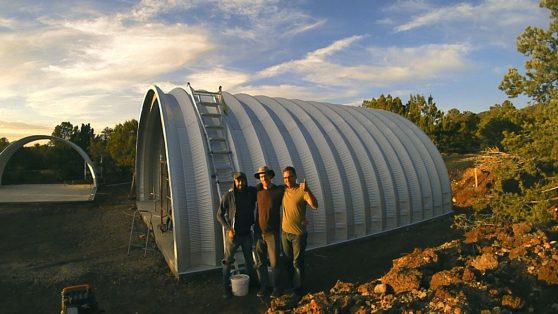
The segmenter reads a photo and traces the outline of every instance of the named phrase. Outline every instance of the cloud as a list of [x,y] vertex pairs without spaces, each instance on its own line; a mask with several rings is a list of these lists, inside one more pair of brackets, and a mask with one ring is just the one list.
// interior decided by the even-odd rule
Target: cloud
[[[119,24],[105,25],[107,23],[95,21],[80,21],[65,25],[69,28],[74,29],[83,37],[88,37],[87,43],[74,46],[71,52],[72,57],[59,64],[51,64],[42,69],[46,72],[50,72],[68,79],[78,79],[95,81],[101,79],[117,82],[127,82],[133,80],[142,80],[163,74],[181,68],[211,50],[213,45],[210,39],[201,32],[184,25],[145,24],[125,27]],[[103,35],[98,35],[99,28],[104,28]]]
[[170,8],[173,9],[177,7],[179,3],[186,5],[186,2],[182,1],[154,0],[142,0],[134,7],[128,15],[129,17],[139,21],[144,21],[149,20],[158,14],[167,10]]
[[[39,27],[26,25],[25,31],[0,32],[0,64],[3,70],[0,74],[0,95],[2,118],[11,121],[24,121],[32,117],[36,121],[68,121],[91,122],[102,128],[127,118],[135,118],[136,108],[130,108],[130,104],[140,105],[143,94],[151,83],[178,71],[199,63],[215,48],[213,41],[203,30],[183,24],[133,23],[123,24],[125,20],[116,15],[96,17],[88,19],[55,19],[51,17],[41,17]],[[19,107],[17,111],[4,106]],[[34,83],[28,83],[31,76]]]
[[349,46],[356,41],[362,38],[363,36],[356,35],[339,40],[326,47],[318,49],[308,53],[304,59],[290,61],[269,67],[259,72],[257,76],[260,77],[269,77],[276,76],[283,73],[291,71],[300,72],[317,72],[327,66],[331,67],[336,65],[326,63],[325,59],[329,56],[341,51]]
[[381,9],[383,11],[389,13],[388,15],[399,12],[412,13],[419,11],[423,11],[430,10],[434,6],[427,1],[423,0],[398,0],[393,2],[393,4],[387,6]]
[[338,91],[332,90],[317,90],[316,88],[285,84],[280,84],[276,85],[250,85],[242,86],[241,92],[251,95],[264,95],[270,97],[281,97],[291,99],[296,99],[318,101],[327,101],[339,96]]
[[[155,20],[163,14],[190,14],[192,20],[196,20],[201,25],[215,34],[220,34],[238,39],[244,39],[257,41],[261,43],[273,43],[276,37],[287,38],[321,27],[326,21],[322,19],[316,19],[294,8],[290,4],[277,0],[165,0],[161,1],[155,0],[142,0],[128,13],[119,14],[119,18],[140,21]],[[201,19],[198,15],[204,16]]]
[[52,133],[53,127],[49,127],[42,125],[34,124],[19,122],[0,121],[0,137],[5,137],[11,142],[27,136],[34,135],[49,135]]
[[45,126],[28,124],[29,123],[17,122],[0,121],[0,129],[30,129],[45,130],[49,130],[50,128]]
[[239,71],[229,70],[221,67],[217,67],[207,71],[196,71],[196,73],[187,78],[186,82],[193,82],[195,89],[205,89],[211,91],[217,91],[219,86],[225,82],[227,84],[222,88],[229,92],[235,92],[238,88],[240,86],[250,80],[250,75],[247,73]]
[[287,31],[284,35],[288,37],[292,37],[299,34],[307,32],[311,30],[319,28],[323,26],[327,23],[327,19],[321,19],[314,22],[306,23],[302,23],[299,25],[297,25],[291,29]]
[[215,34],[219,34],[225,45],[231,44],[233,40],[235,46],[241,45],[240,41],[248,41],[251,46],[246,52],[259,52],[273,49],[281,45],[282,41],[286,41],[294,37],[320,28],[328,22],[322,18],[316,18],[294,7],[291,3],[277,0],[219,0],[212,3],[212,9],[215,13],[204,26]]
[[10,18],[0,17],[0,31],[3,29],[12,30],[16,27],[18,23],[16,19]]
[[308,53],[304,58],[290,61],[269,67],[259,72],[257,77],[262,78],[280,77],[285,74],[296,74],[310,84],[345,87],[364,86],[386,86],[387,84],[400,83],[407,81],[439,80],[465,70],[473,63],[466,57],[471,48],[465,44],[456,44],[424,45],[410,48],[392,47],[371,47],[367,49],[368,54],[365,61],[358,58],[345,58],[349,60],[354,59],[352,64],[343,64],[334,61],[333,55],[344,53],[350,54],[352,51],[345,51],[352,44],[362,38],[362,36],[352,36],[335,42],[328,46]]
[[[459,23],[464,25],[465,29],[478,28],[484,28],[489,32],[500,32],[504,30],[497,27],[508,27],[512,26],[521,27],[535,23],[543,16],[543,12],[539,7],[537,2],[528,0],[487,0],[475,5],[468,3],[459,3],[454,5],[442,7],[435,7],[431,5],[426,5],[416,6],[414,17],[409,21],[394,28],[396,32],[408,31],[422,27]],[[408,10],[408,6],[404,9],[402,5],[401,10]]]
[[473,7],[470,4],[465,3],[454,6],[436,9],[422,15],[416,17],[409,22],[398,26],[394,29],[399,32],[402,31],[407,31],[416,28],[424,26],[438,23],[445,20],[446,21],[454,20],[459,17],[460,18],[470,18],[473,11]]

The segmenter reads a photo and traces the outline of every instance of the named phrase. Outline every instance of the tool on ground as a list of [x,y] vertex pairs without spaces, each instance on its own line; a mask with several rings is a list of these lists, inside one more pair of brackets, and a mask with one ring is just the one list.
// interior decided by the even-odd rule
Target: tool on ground
[[68,286],[62,289],[61,294],[61,314],[73,314],[94,313],[98,313],[98,305],[93,293],[92,289],[90,284],[82,284],[80,285]]

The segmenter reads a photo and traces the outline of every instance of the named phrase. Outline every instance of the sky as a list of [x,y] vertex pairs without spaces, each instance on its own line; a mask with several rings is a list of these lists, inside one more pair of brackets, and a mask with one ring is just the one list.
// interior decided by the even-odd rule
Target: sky
[[[76,126],[89,122],[97,134],[103,129],[131,119],[138,119],[145,92],[154,84],[167,93],[176,87],[186,88],[189,81],[194,88],[215,91],[222,85],[224,91],[359,106],[364,99],[376,98],[383,94],[400,97],[404,103],[413,95],[432,96],[439,109],[445,112],[455,107],[461,111],[483,112],[509,98],[497,88],[508,68],[522,69],[526,58],[516,50],[516,38],[528,25],[547,28],[549,20],[548,10],[540,8],[537,0],[490,0],[468,1],[428,0],[174,0],[79,0],[50,1],[28,0],[0,0],[0,136],[12,141],[29,135],[42,134],[50,135],[57,124],[67,120]],[[517,108],[525,106],[527,99],[512,99]]]

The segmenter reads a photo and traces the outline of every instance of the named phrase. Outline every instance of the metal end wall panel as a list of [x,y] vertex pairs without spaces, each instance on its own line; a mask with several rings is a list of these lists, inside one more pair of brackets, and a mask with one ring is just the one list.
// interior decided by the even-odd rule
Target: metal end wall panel
[[[283,183],[281,170],[287,166],[295,166],[299,180],[305,179],[319,201],[319,210],[307,209],[309,248],[325,246],[399,228],[451,212],[451,193],[446,169],[440,154],[427,136],[411,122],[391,112],[323,103],[264,96],[234,95],[224,92],[223,97],[226,104],[224,118],[234,165],[247,174],[250,186],[259,183],[252,175],[257,167],[267,165],[276,171],[275,185]],[[147,92],[142,109],[137,153],[138,199],[145,198],[158,183],[151,167],[158,161],[160,149],[165,149],[171,180],[176,268],[175,272],[179,274],[217,267],[222,256],[222,234],[214,216],[219,200],[211,172],[212,167],[201,123],[188,93],[180,88],[166,94],[154,87]],[[150,149],[151,145],[160,147],[159,151]]]

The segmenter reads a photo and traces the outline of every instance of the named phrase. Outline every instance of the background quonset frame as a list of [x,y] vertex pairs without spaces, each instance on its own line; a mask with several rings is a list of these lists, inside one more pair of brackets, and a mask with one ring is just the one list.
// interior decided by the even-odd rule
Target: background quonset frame
[[46,135],[33,135],[26,137],[22,138],[11,143],[0,153],[0,185],[2,185],[2,178],[5,168],[10,160],[17,151],[25,145],[32,142],[40,140],[51,140],[61,142],[67,145],[77,152],[83,159],[86,164],[89,171],[92,177],[93,182],[93,186],[90,193],[89,200],[93,200],[95,196],[98,187],[96,171],[93,162],[84,150],[73,142],[60,138],[52,136]]
[[[452,207],[450,184],[446,168],[439,152],[429,138],[416,126],[407,119],[387,111],[317,102],[222,92],[226,106],[224,118],[235,168],[247,173],[250,186],[258,182],[253,176],[253,170],[262,165],[269,165],[278,174],[273,183],[282,184],[281,169],[290,165],[296,168],[299,179],[305,179],[316,196],[320,205],[318,211],[308,210],[309,248],[322,247],[396,229],[431,219],[449,213]],[[141,112],[138,134],[136,165],[138,206],[154,210],[151,202],[157,202],[161,158],[166,158],[174,229],[171,234],[159,235],[158,242],[172,270],[177,275],[218,267],[223,254],[221,227],[214,218],[219,199],[211,172],[212,166],[201,123],[189,93],[179,87],[166,94],[155,85],[146,93]]]

